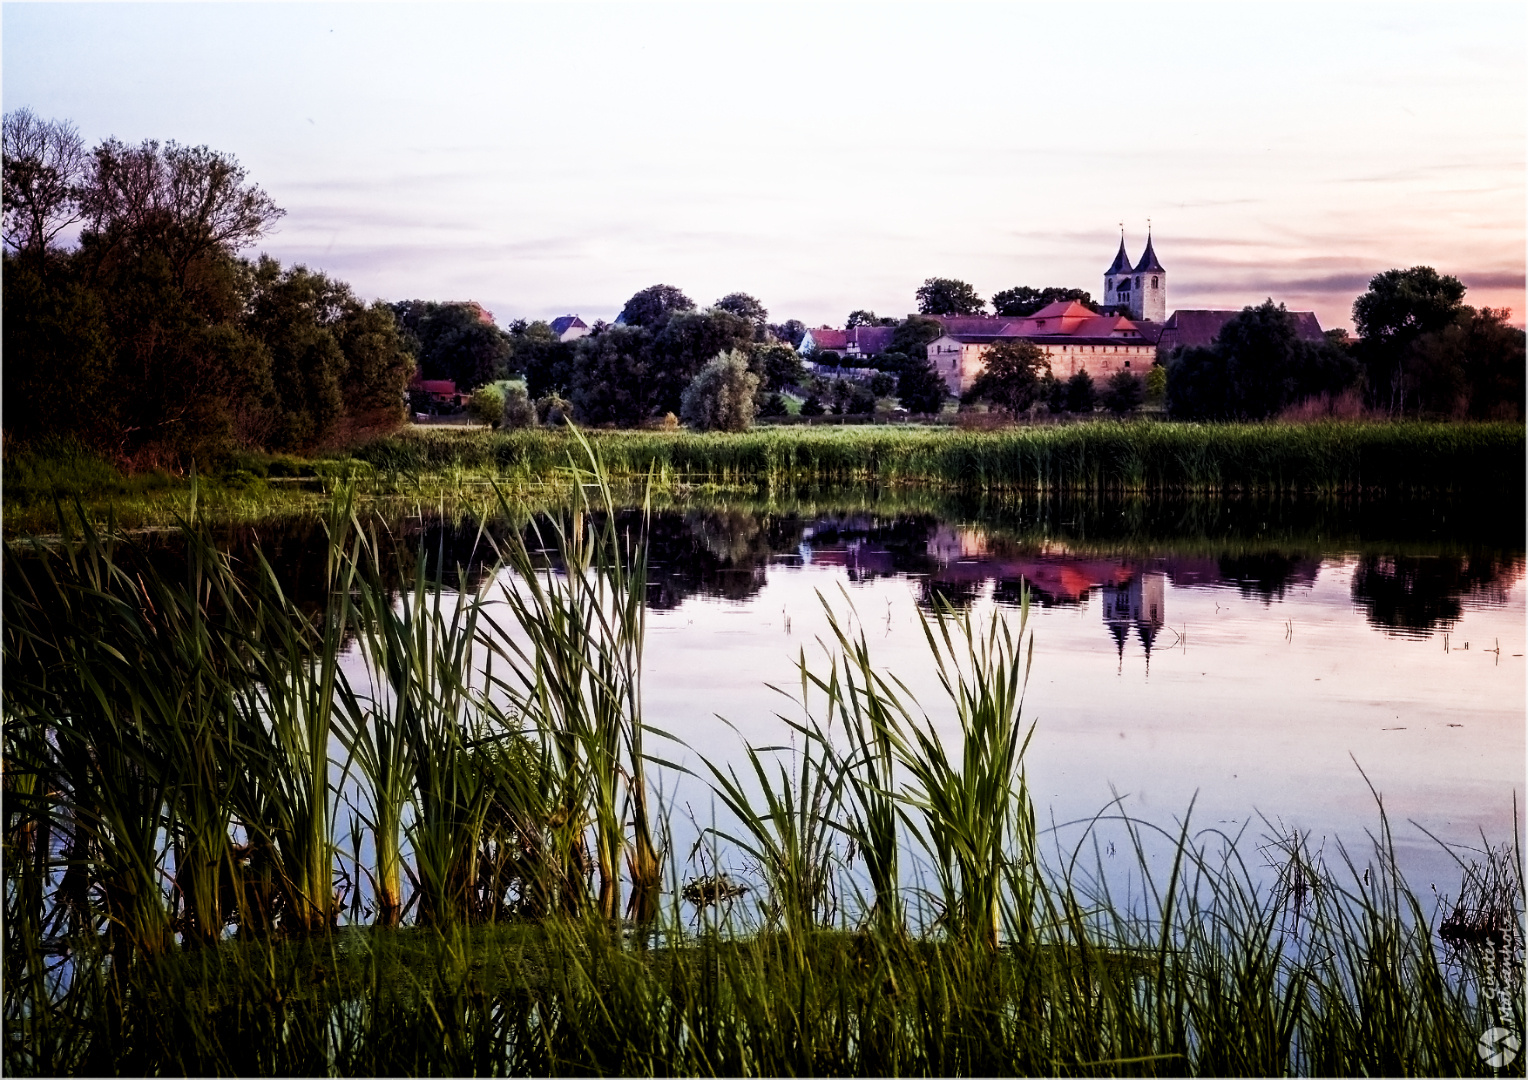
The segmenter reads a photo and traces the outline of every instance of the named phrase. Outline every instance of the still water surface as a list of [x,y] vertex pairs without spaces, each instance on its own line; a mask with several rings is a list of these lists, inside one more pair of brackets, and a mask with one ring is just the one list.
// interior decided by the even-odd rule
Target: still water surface
[[[1380,823],[1373,788],[1382,797],[1402,864],[1419,890],[1456,888],[1459,871],[1425,831],[1453,844],[1509,841],[1525,786],[1525,574],[1521,508],[1496,514],[1436,501],[1407,505],[1285,503],[887,504],[863,493],[851,500],[674,508],[651,520],[649,623],[643,684],[646,722],[675,733],[685,745],[648,747],[705,775],[702,759],[742,766],[740,746],[789,743],[780,714],[799,717],[801,708],[769,685],[800,694],[799,662],[825,668],[823,600],[865,629],[875,662],[908,684],[940,728],[955,731],[953,714],[940,692],[919,621],[941,600],[980,619],[998,610],[1016,626],[1021,591],[1028,587],[1034,660],[1023,712],[1036,728],[1025,762],[1040,821],[1084,821],[1110,805],[1171,830],[1193,804],[1194,827],[1240,832],[1251,851],[1269,831],[1299,829],[1333,863],[1340,841],[1369,859],[1367,835]],[[473,527],[394,522],[394,536],[421,537],[436,563],[483,573]],[[669,803],[678,853],[713,812],[704,782],[664,770],[654,777]],[[311,537],[265,529],[263,544],[284,571],[298,577],[315,569]],[[1051,838],[1070,844],[1080,830],[1061,828]]]
[[[953,716],[939,689],[919,621],[938,596],[981,620],[996,608],[1016,626],[1022,582],[1030,589],[1034,652],[1024,715],[1036,724],[1026,769],[1040,819],[1062,823],[1091,817],[1119,796],[1128,813],[1170,827],[1192,806],[1195,825],[1244,832],[1253,845],[1274,826],[1306,832],[1332,862],[1339,839],[1357,849],[1380,821],[1370,783],[1383,799],[1402,861],[1421,886],[1458,882],[1450,860],[1420,829],[1454,843],[1509,840],[1525,777],[1524,562],[1520,546],[1345,536],[1333,542],[1227,534],[1223,539],[1082,541],[927,515],[860,512],[809,515],[698,513],[662,515],[654,524],[653,587],[644,678],[646,717],[685,740],[676,758],[704,773],[700,758],[736,763],[742,738],[763,746],[789,739],[777,714],[799,716],[799,708],[767,684],[799,694],[799,661],[825,668],[823,600],[864,628],[877,664],[909,684],[939,726],[955,731]],[[668,791],[705,821],[704,788],[669,778]]]

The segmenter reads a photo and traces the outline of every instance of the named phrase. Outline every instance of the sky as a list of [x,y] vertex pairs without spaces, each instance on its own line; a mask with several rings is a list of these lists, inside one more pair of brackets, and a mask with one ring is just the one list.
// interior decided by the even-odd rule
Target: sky
[[255,250],[340,277],[366,299],[478,300],[499,318],[614,318],[632,292],[658,282],[676,285],[703,306],[734,290],[758,296],[776,319],[840,326],[851,309],[906,315],[924,278],[955,276],[985,296],[1017,285],[1101,288],[1123,231],[1131,259],[1140,257],[1149,223],[1168,278],[1168,308],[1238,307],[1271,298],[1348,328],[1352,301],[1380,271],[1425,264],[1463,280],[1469,304],[1508,307],[1523,325],[1528,168],[1528,5],[1511,4],[664,4],[2,4],[3,107],[74,122],[89,144],[107,137],[206,145],[235,156],[287,214]]

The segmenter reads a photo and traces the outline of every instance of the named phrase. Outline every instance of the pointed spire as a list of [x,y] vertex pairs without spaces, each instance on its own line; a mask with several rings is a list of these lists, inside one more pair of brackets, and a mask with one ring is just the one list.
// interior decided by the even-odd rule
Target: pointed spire
[[1119,250],[1114,261],[1106,271],[1106,275],[1133,273],[1130,261],[1126,252],[1124,237],[1122,228]]
[[1139,264],[1134,267],[1134,273],[1165,273],[1165,268],[1161,266],[1153,249],[1151,235],[1149,230],[1147,245]]

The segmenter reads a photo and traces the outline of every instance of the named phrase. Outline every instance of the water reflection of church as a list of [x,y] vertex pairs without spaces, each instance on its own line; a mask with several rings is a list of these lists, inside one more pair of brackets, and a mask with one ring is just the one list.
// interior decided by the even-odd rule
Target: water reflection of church
[[1165,622],[1165,574],[1160,572],[1142,572],[1121,583],[1100,585],[1101,604],[1103,621],[1116,643],[1119,659],[1122,667],[1124,647],[1132,629],[1138,634],[1144,649],[1148,668],[1153,645]]

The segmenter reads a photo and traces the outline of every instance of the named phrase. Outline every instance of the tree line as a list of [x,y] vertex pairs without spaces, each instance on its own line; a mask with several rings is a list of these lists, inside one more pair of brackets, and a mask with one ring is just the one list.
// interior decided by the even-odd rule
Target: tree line
[[72,124],[41,120],[25,109],[6,114],[3,123],[4,426],[8,437],[25,442],[66,435],[129,463],[163,464],[237,449],[308,450],[401,421],[403,392],[415,363],[392,312],[384,303],[363,304],[344,283],[307,268],[241,257],[284,213],[232,157],[210,149],[149,140],[132,146],[111,138],[88,150]]
[[[21,110],[4,115],[3,422],[7,437],[22,443],[67,435],[126,462],[158,464],[239,449],[307,451],[399,424],[411,378],[449,379],[467,393],[523,373],[525,392],[493,388],[484,399],[509,424],[572,420],[628,428],[673,419],[703,428],[733,428],[785,410],[784,390],[804,397],[802,413],[867,412],[892,391],[914,413],[936,413],[947,399],[946,384],[928,361],[927,346],[944,332],[935,315],[982,315],[988,304],[966,281],[929,277],[915,293],[919,313],[897,321],[863,308],[849,313],[845,326],[892,326],[888,349],[861,362],[881,375],[856,382],[830,377],[841,357],[821,351],[818,376],[807,378],[798,351],[807,329],[798,319],[775,323],[757,298],[734,291],[702,309],[674,285],[656,284],[633,294],[614,323],[596,322],[588,336],[564,343],[545,322],[514,321],[502,330],[478,304],[416,300],[362,303],[345,283],[303,266],[243,256],[284,214],[229,154],[150,140],[134,146],[109,138],[88,151],[75,128]],[[1261,419],[1308,400],[1358,395],[1370,410],[1394,416],[1523,417],[1524,336],[1501,311],[1468,307],[1459,280],[1417,267],[1378,274],[1353,306],[1357,343],[1336,332],[1317,342],[1301,340],[1291,314],[1270,300],[1231,319],[1211,346],[1176,350],[1144,380],[1123,374],[1098,387],[1084,374],[1062,383],[1051,374],[1040,349],[1024,342],[998,343],[970,395],[1018,414],[1042,404],[1051,412],[1133,411],[1148,392],[1163,396],[1170,416],[1187,419]],[[994,294],[990,307],[999,316],[1022,317],[1060,299],[1093,304],[1083,289],[1018,286]]]

